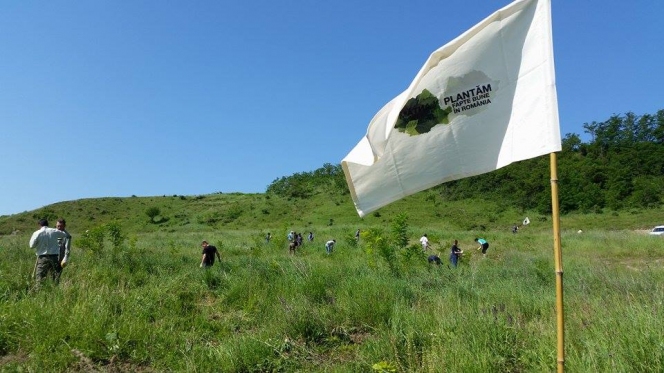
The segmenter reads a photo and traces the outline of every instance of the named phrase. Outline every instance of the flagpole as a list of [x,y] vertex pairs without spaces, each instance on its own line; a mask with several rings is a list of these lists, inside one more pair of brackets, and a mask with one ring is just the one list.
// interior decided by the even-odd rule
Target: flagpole
[[557,372],[561,373],[564,372],[565,353],[564,352],[564,319],[563,296],[563,281],[562,254],[560,234],[560,221],[559,210],[558,187],[557,164],[557,157],[556,153],[550,153],[551,195],[552,193],[552,215],[553,225],[554,247],[554,260],[556,279],[556,303],[557,325]]

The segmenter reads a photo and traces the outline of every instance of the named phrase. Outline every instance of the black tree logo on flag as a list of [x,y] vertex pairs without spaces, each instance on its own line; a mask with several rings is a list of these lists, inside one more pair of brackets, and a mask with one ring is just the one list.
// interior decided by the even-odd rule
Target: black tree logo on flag
[[449,120],[448,116],[452,111],[451,106],[444,109],[441,108],[439,100],[429,91],[425,89],[418,95],[414,98],[409,99],[403,108],[400,112],[394,127],[403,133],[404,132],[412,136],[429,132],[432,128],[438,124],[449,124]]

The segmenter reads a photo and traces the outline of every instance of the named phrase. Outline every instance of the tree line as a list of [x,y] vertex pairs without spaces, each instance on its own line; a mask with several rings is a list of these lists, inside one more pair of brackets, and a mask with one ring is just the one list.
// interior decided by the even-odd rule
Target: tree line
[[307,198],[319,193],[342,194],[349,194],[344,174],[340,164],[334,165],[327,163],[320,168],[311,172],[306,172],[296,173],[290,176],[286,176],[275,179],[267,188],[266,193],[276,195],[287,198]]
[[[559,196],[561,212],[600,212],[604,209],[619,210],[637,208],[657,208],[664,202],[664,109],[654,114],[637,115],[631,112],[621,115],[614,115],[602,122],[584,123],[583,128],[589,139],[585,141],[577,133],[566,134],[562,140],[562,151],[558,157]],[[525,210],[534,209],[542,213],[550,213],[551,206],[549,157],[544,156],[515,163],[496,171],[439,185],[431,189],[445,199],[451,200],[474,199],[498,200],[503,204]],[[276,179],[267,188],[266,192],[289,198],[306,198],[318,193],[349,194],[341,165],[326,164],[313,172],[304,172]]]

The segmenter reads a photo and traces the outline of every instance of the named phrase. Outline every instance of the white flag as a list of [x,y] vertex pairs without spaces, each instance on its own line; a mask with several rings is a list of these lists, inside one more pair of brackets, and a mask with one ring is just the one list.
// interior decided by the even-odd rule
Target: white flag
[[442,183],[492,171],[512,163],[561,150],[561,145],[554,68],[550,8],[550,0],[517,0],[493,14],[444,46],[433,52],[408,88],[382,108],[370,122],[367,133],[341,162],[358,214],[362,216],[399,199]]

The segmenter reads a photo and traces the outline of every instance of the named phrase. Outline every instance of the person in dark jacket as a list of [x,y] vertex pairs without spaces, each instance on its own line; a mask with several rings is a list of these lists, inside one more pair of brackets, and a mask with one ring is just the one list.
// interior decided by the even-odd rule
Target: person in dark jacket
[[450,257],[450,261],[453,266],[456,267],[458,263],[458,261],[460,257],[463,252],[458,246],[458,240],[454,240],[454,243],[451,248]]

